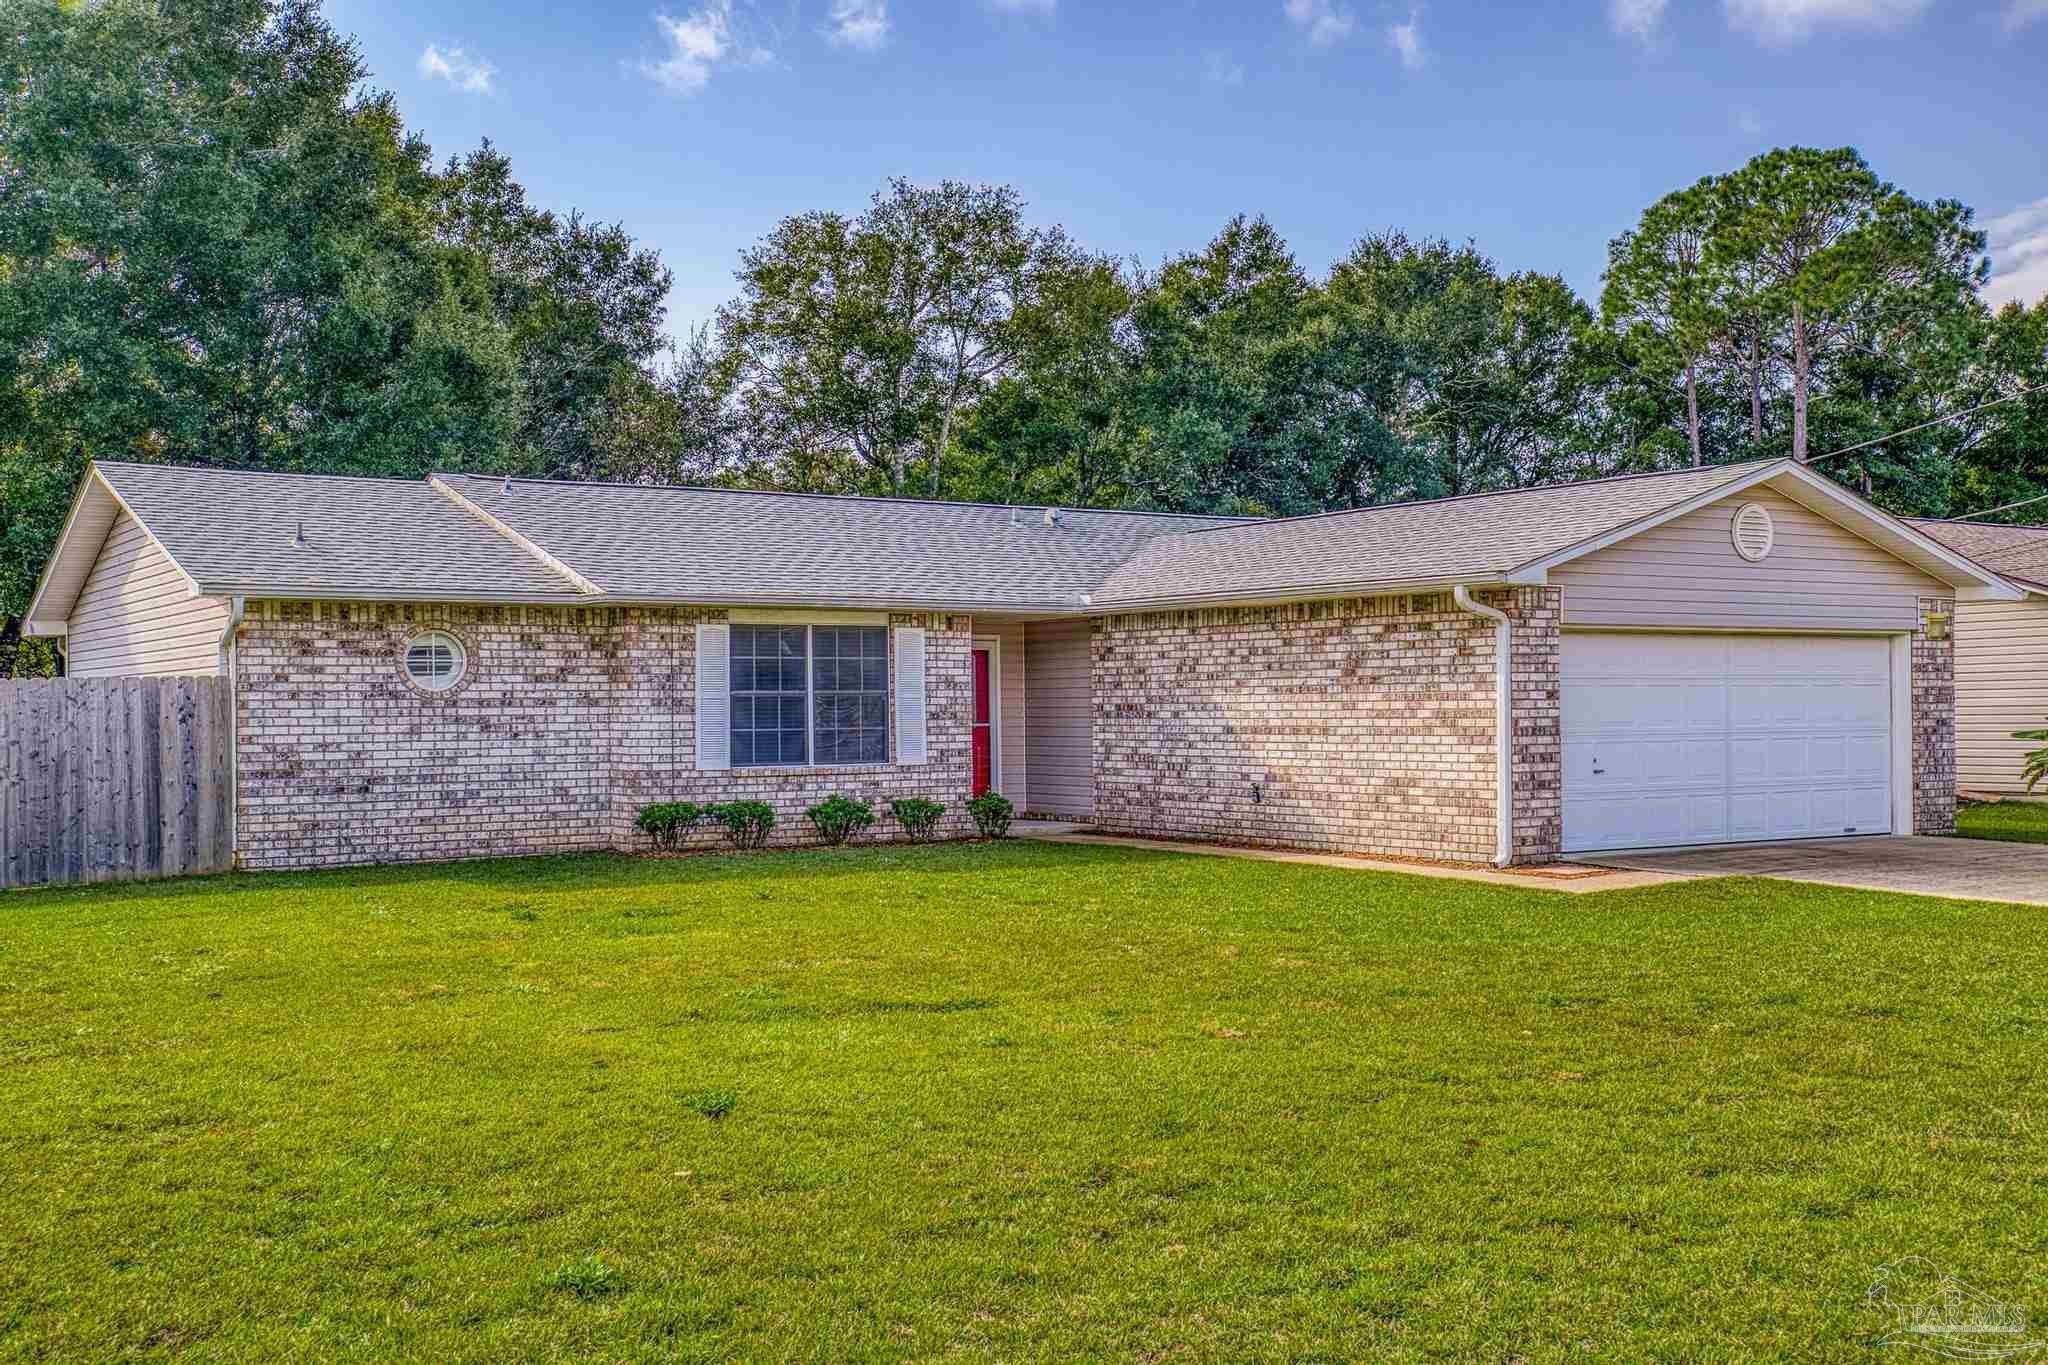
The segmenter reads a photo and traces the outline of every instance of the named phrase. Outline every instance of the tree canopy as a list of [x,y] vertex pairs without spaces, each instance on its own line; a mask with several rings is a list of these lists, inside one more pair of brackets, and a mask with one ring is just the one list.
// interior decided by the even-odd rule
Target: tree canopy
[[[1633,471],[1852,447],[1997,399],[2014,400],[1819,465],[1899,513],[1956,515],[2048,494],[2048,392],[2048,333],[2048,299],[1993,312],[1981,302],[1985,240],[1960,202],[1917,198],[1884,181],[1853,149],[1782,148],[1672,191],[1611,241],[1597,313],[1556,274],[1504,271],[1473,243],[1372,232],[1320,275],[1304,267],[1269,221],[1232,217],[1208,244],[1149,267],[1085,250],[1003,185],[890,180],[860,213],[797,212],[739,257],[735,296],[711,324],[676,343],[665,332],[669,272],[622,227],[532,204],[506,156],[489,143],[439,163],[312,0],[6,0],[0,94],[0,672],[47,670],[52,659],[14,626],[90,457],[412,477],[438,465],[544,475],[1218,512],[1291,514]],[[2040,521],[2048,502],[2000,515]]]

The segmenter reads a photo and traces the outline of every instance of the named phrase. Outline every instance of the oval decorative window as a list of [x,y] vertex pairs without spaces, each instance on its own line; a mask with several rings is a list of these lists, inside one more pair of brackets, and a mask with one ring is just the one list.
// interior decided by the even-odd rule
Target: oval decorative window
[[414,636],[407,642],[403,660],[404,673],[413,685],[427,692],[445,692],[460,682],[466,667],[466,653],[459,639],[445,631],[428,631]]
[[1774,543],[1774,521],[1769,511],[1759,503],[1748,503],[1738,509],[1733,519],[1731,532],[1734,548],[1743,559],[1750,562],[1760,562],[1770,554]]

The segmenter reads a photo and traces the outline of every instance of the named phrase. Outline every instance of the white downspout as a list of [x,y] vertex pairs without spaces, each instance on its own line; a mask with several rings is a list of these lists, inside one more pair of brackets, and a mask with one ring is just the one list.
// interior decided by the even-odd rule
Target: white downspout
[[1494,864],[1501,867],[1509,866],[1513,857],[1513,726],[1512,699],[1512,627],[1510,619],[1504,612],[1476,601],[1467,585],[1459,584],[1452,589],[1453,600],[1460,609],[1492,621],[1496,626],[1497,848]]
[[239,866],[238,711],[238,689],[236,643],[239,630],[245,616],[246,598],[240,594],[226,598],[230,615],[219,640],[221,675],[226,681],[230,711],[227,746],[227,778],[230,801],[228,816],[230,869]]

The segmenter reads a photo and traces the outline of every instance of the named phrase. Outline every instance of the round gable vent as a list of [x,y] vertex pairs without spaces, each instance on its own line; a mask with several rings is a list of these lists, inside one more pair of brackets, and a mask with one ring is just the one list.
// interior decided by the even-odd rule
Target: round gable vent
[[1775,530],[1772,516],[1765,507],[1757,503],[1748,503],[1738,509],[1733,519],[1731,533],[1734,548],[1743,559],[1750,562],[1760,562],[1769,555],[1773,547]]

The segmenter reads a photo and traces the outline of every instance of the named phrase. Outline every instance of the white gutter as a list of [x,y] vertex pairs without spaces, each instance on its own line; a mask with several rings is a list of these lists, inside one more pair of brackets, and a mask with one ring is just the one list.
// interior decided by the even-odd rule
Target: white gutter
[[1452,587],[1453,600],[1460,609],[1494,622],[1496,627],[1496,773],[1497,847],[1494,865],[1504,867],[1511,863],[1513,856],[1513,738],[1512,685],[1512,627],[1510,619],[1504,612],[1476,601],[1464,583]]
[[226,598],[230,616],[219,640],[221,675],[226,681],[229,704],[227,747],[227,780],[230,801],[228,815],[230,869],[239,866],[238,707],[238,686],[236,645],[239,629],[245,617],[246,597],[233,595]]

